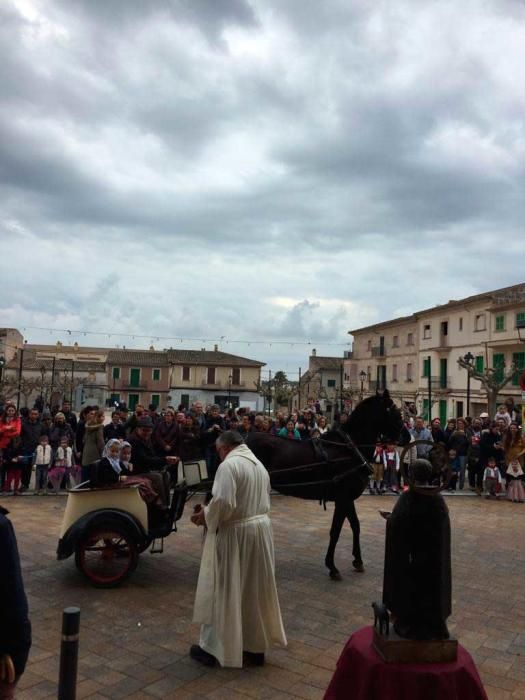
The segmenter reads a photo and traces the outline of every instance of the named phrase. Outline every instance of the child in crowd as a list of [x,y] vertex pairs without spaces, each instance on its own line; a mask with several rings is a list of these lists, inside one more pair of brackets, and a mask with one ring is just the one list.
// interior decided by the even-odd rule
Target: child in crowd
[[40,436],[38,445],[35,452],[34,459],[34,463],[36,468],[35,479],[35,490],[38,494],[42,494],[47,487],[48,473],[52,460],[52,449],[49,443],[48,436],[44,434]]
[[484,488],[486,492],[486,498],[497,498],[497,494],[501,491],[501,485],[502,479],[500,471],[496,464],[496,461],[494,457],[489,457],[484,473]]
[[69,477],[73,464],[73,451],[66,436],[61,439],[55,455],[55,466],[64,469],[63,482],[69,482]]
[[461,470],[460,460],[457,455],[456,450],[450,449],[448,452],[448,466],[450,474],[450,479],[448,489],[451,492],[455,492],[459,475]]
[[383,455],[384,449],[383,444],[379,443],[376,446],[373,456],[372,463],[373,473],[370,481],[369,488],[370,494],[382,495],[384,492],[384,472]]
[[71,466],[72,460],[72,450],[69,445],[67,437],[62,437],[55,455],[54,463],[48,474],[49,480],[52,487],[52,493],[58,495],[62,481],[66,473],[66,468]]
[[512,460],[506,471],[507,485],[507,497],[509,501],[522,503],[525,502],[525,489],[523,485],[524,473],[518,458]]
[[286,427],[281,428],[278,433],[278,436],[287,438],[291,439],[300,440],[301,438],[299,431],[295,428],[294,424],[295,423],[291,420],[287,422]]
[[383,462],[386,488],[396,493],[399,493],[399,481],[398,474],[400,470],[400,463],[399,454],[396,449],[395,443],[389,442],[386,445],[386,449],[383,450]]
[[14,496],[20,493],[20,487],[22,472],[22,462],[19,448],[13,440],[3,451],[3,465],[6,474],[4,484],[3,491],[8,492],[12,490]]

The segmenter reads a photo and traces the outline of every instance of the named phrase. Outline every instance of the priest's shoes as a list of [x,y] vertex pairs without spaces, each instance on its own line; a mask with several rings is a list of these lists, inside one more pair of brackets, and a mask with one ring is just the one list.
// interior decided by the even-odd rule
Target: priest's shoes
[[216,663],[216,658],[212,655],[204,650],[198,645],[192,645],[190,649],[190,657],[206,666],[214,666]]
[[263,666],[265,663],[265,653],[259,653],[247,652],[243,652],[244,657],[244,661],[245,661],[247,665],[256,666]]

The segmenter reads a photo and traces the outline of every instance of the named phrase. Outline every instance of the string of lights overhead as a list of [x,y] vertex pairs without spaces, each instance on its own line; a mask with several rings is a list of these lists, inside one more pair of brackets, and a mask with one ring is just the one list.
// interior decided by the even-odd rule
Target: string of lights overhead
[[275,346],[290,346],[288,347],[319,345],[325,347],[347,347],[352,344],[349,342],[340,343],[328,342],[321,340],[259,340],[235,339],[223,336],[213,338],[193,337],[187,337],[179,335],[173,336],[146,335],[144,334],[86,330],[24,326],[22,331],[38,331],[49,332],[51,335],[59,333],[66,334],[69,336],[96,336],[110,339],[113,338],[125,338],[134,340],[163,341],[173,341],[182,343],[189,342],[216,343],[235,344]]

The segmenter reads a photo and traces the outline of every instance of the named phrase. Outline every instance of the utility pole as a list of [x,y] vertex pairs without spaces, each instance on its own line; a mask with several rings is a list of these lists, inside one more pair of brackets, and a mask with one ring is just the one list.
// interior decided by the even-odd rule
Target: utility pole
[[428,423],[431,423],[432,417],[432,405],[431,401],[432,395],[431,362],[431,355],[427,356],[428,368]]
[[52,375],[51,379],[50,396],[49,398],[51,403],[53,396],[54,387],[55,373],[56,357],[54,354],[52,364]]
[[74,380],[74,368],[75,362],[73,358],[71,361],[71,385],[70,398],[70,402],[72,410],[74,410],[73,402]]
[[23,361],[25,346],[28,341],[24,341],[24,345],[20,349],[20,357],[19,370],[18,381],[17,404],[17,411],[19,410],[20,406],[21,385],[22,381],[23,365]]
[[340,414],[343,413],[344,409],[343,394],[343,362],[340,367]]

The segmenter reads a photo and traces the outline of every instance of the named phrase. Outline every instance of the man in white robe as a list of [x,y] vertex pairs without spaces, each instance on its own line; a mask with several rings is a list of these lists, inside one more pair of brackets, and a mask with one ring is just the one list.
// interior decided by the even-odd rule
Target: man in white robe
[[221,463],[216,473],[210,503],[190,518],[197,525],[206,525],[207,531],[195,601],[194,622],[201,623],[200,642],[190,648],[190,656],[207,665],[213,665],[217,661],[224,667],[243,667],[243,653],[247,661],[259,665],[264,664],[264,652],[274,644],[287,645],[281,616],[275,580],[273,536],[269,515],[270,503],[270,483],[268,472],[246,445],[239,433],[228,431],[221,434],[216,443]]

